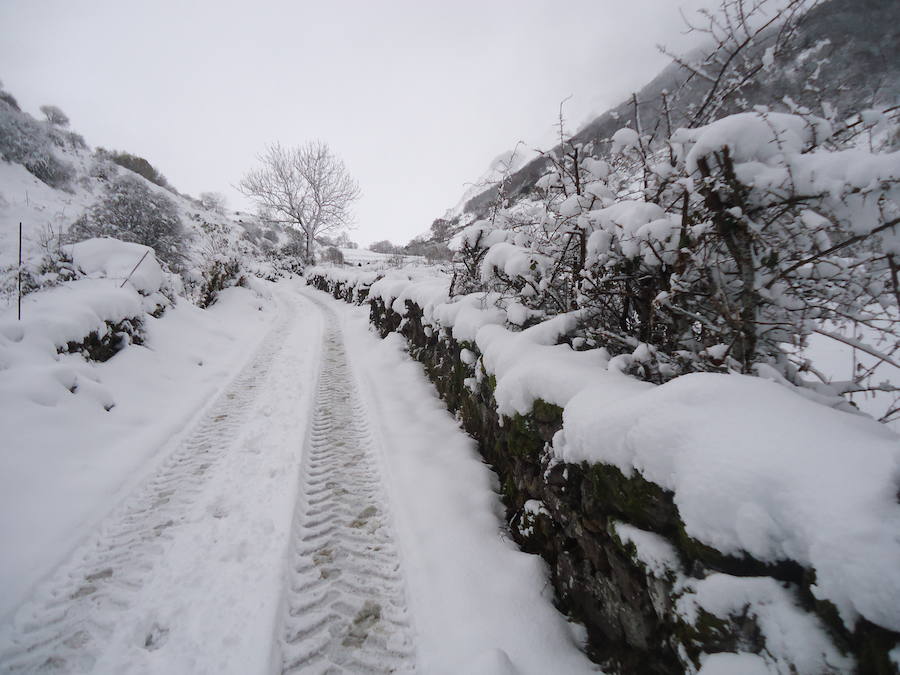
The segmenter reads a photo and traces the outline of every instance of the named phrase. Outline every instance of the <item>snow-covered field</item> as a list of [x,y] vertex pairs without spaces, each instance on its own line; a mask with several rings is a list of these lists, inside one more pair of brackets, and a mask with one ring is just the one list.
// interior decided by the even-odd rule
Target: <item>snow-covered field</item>
[[[0,319],[0,350],[5,366],[0,382],[0,433],[4,448],[0,485],[4,508],[0,509],[0,540],[5,542],[0,555],[0,615],[6,616],[38,579],[46,575],[72,546],[165,452],[173,436],[179,434],[239,368],[272,322],[276,311],[270,302],[245,289],[230,289],[212,309],[204,311],[182,300],[158,319],[145,315],[146,340],[144,346],[132,345],[105,363],[90,365],[79,354],[57,355],[53,345],[37,344],[15,321],[14,310],[7,310]],[[61,304],[55,313],[57,318],[67,309],[82,311],[65,287],[53,289]],[[44,296],[28,296],[23,313],[30,317]],[[26,321],[26,330],[39,330],[46,326]]]

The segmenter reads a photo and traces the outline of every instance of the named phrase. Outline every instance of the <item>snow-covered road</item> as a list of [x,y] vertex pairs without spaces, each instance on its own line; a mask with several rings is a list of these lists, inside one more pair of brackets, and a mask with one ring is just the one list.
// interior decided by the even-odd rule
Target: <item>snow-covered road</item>
[[279,314],[246,366],[180,438],[156,470],[121,502],[16,612],[14,620],[0,628],[0,672],[195,673],[337,672],[510,673],[587,672],[595,669],[577,648],[578,632],[553,608],[542,560],[522,553],[505,538],[495,478],[395,336],[382,342],[369,332],[365,309],[347,306],[295,282],[281,282],[273,293]]

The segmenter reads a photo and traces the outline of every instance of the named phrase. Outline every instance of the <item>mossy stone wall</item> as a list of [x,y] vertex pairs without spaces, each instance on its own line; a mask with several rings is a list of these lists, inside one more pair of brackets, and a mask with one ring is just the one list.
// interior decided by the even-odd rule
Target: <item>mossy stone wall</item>
[[[698,579],[716,571],[739,576],[768,576],[793,589],[800,604],[823,619],[837,648],[856,657],[859,673],[897,674],[887,653],[900,642],[900,636],[863,620],[852,634],[845,629],[832,605],[815,600],[810,589],[815,580],[814,572],[790,561],[771,566],[751,558],[727,556],[689,537],[671,493],[637,474],[627,478],[616,467],[602,464],[565,464],[551,457],[547,447],[562,424],[562,409],[539,399],[528,416],[500,417],[494,398],[494,377],[460,360],[463,347],[479,355],[476,345],[455,341],[447,331],[424,325],[422,308],[408,301],[404,317],[376,297],[369,299],[370,321],[382,336],[399,331],[408,341],[410,355],[421,362],[447,406],[477,443],[484,458],[498,474],[510,533],[523,550],[542,556],[549,563],[557,607],[587,628],[589,656],[611,673],[680,673],[699,667],[701,654],[729,651],[763,652],[767,647],[754,617],[747,612],[724,619],[702,612],[695,625],[689,625],[673,610],[680,591],[674,574],[656,574],[637,558],[635,547],[617,537],[613,523],[618,520],[662,536],[676,549],[683,572]],[[346,289],[343,284],[319,277],[309,283],[341,299],[362,303],[358,289]],[[543,506],[536,511],[525,507],[533,499]]]

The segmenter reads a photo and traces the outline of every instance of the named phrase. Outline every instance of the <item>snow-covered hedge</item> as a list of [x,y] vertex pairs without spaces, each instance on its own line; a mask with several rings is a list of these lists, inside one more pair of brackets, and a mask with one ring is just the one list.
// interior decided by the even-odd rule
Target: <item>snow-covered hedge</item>
[[83,360],[63,360],[59,354],[80,354],[89,360],[106,360],[129,343],[142,341],[141,321],[147,314],[160,315],[171,302],[166,296],[167,279],[151,249],[145,246],[111,239],[92,239],[65,248],[76,278],[25,297],[22,303],[22,318],[18,321],[16,308],[12,307],[0,314],[0,369],[5,372],[0,381],[0,399],[10,402],[10,410],[23,393],[31,400],[43,405],[50,405],[67,391],[89,392],[106,408],[113,402],[95,382],[96,378]]
[[[740,652],[746,664],[804,673],[847,672],[858,659],[890,667],[888,654],[900,640],[900,505],[897,501],[900,436],[864,415],[835,409],[836,400],[817,397],[784,381],[737,374],[695,373],[658,385],[628,375],[632,354],[615,355],[570,337],[581,318],[576,310],[536,324],[522,305],[484,292],[450,298],[447,276],[415,278],[396,273],[377,280],[368,291],[373,320],[382,332],[395,329],[407,337],[411,354],[423,361],[451,408],[457,411],[501,476],[515,535],[523,545],[547,556],[563,603],[587,623],[594,639],[652,651],[658,647],[640,642],[665,637],[683,668],[695,669],[714,652]],[[610,593],[637,574],[644,600],[638,608]],[[352,273],[325,271],[319,277],[353,286]],[[607,627],[609,621],[642,624],[632,635]],[[597,555],[630,565],[628,574],[613,571]],[[750,620],[759,634],[751,641],[740,621]],[[616,606],[599,619],[591,604]],[[579,596],[594,593],[587,606]]]
[[[823,119],[800,109],[791,114],[761,110],[731,115],[696,128],[678,128],[666,139],[652,141],[627,128],[613,138],[609,149],[572,146],[570,154],[550,153],[550,170],[525,197],[464,228],[450,244],[457,252],[458,269],[452,293],[493,292],[549,316],[580,310],[582,335],[616,354],[631,354],[640,365],[642,377],[660,383],[685,372],[773,369],[792,382],[835,394],[875,390],[897,394],[896,386],[881,379],[888,369],[897,368],[895,335],[900,318],[896,256],[900,255],[900,152],[896,151],[897,125],[885,112],[865,111],[851,120]],[[808,349],[812,337],[848,344],[872,362],[845,378],[829,372]],[[884,410],[894,408],[888,395]]]

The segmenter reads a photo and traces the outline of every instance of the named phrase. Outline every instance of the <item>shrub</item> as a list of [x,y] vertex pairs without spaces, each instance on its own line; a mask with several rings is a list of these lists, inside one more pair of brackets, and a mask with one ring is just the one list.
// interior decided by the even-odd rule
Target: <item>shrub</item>
[[[42,253],[40,258],[36,260],[26,261],[21,270],[21,292],[23,297],[34,292],[55,286],[61,283],[78,277],[78,272],[66,248],[60,245],[59,232],[53,230],[52,226],[47,226],[38,234],[38,242]],[[13,304],[19,290],[19,265],[11,264],[0,269],[0,296],[6,304]]]
[[69,229],[69,240],[76,241],[92,237],[108,236],[153,247],[159,258],[172,268],[178,268],[184,260],[183,243],[183,227],[175,205],[167,196],[149,188],[141,179],[128,175],[122,175],[109,182],[103,197],[92,205]]
[[197,303],[199,307],[206,308],[214,304],[220,291],[230,287],[244,285],[244,279],[239,261],[235,258],[219,259],[210,259],[202,272],[202,282]]
[[48,127],[27,114],[20,112],[17,106],[3,98],[4,103],[0,105],[0,157],[6,161],[23,165],[31,174],[52,187],[66,189],[74,176],[74,170],[69,164],[59,159],[53,151],[53,145],[58,144]]
[[165,177],[143,157],[134,155],[127,152],[109,151],[102,148],[97,148],[97,154],[106,157],[117,164],[138,174],[155,184],[165,188],[170,187]]
[[9,93],[5,91],[0,90],[0,101],[4,102],[16,111],[21,112],[20,106],[15,98]]
[[39,110],[45,115],[47,122],[54,126],[65,127],[69,126],[70,121],[67,115],[58,107],[54,105],[42,105]]

